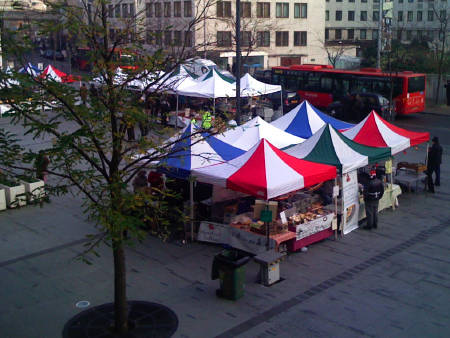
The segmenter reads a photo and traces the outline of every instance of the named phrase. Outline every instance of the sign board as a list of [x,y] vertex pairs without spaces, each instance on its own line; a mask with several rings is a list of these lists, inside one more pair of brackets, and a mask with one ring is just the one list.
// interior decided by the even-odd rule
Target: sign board
[[359,196],[357,176],[357,171],[355,170],[343,175],[342,180],[342,186],[343,190],[342,199],[342,218],[343,234],[346,234],[352,231],[358,227],[359,203]]
[[[197,238],[198,241],[202,241],[223,244],[227,244],[234,248],[240,249],[247,252],[257,254],[267,251],[266,243],[267,239],[264,235],[261,235],[241,229],[235,228],[227,224],[224,224],[212,222],[201,222]],[[269,239],[269,250],[275,249],[276,243],[273,239]]]
[[296,241],[312,235],[319,232],[331,227],[333,219],[335,219],[334,212],[324,216],[319,217],[316,219],[306,223],[296,225]]

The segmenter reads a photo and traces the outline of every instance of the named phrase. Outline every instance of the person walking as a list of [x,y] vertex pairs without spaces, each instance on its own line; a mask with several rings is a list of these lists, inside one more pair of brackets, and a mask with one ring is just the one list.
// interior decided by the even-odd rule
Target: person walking
[[367,224],[363,229],[368,229],[377,228],[378,222],[378,211],[379,201],[382,197],[384,193],[384,187],[382,181],[376,177],[376,170],[370,170],[370,179],[364,187],[363,192],[366,212]]
[[80,96],[83,103],[85,105],[87,101],[88,91],[88,90],[85,83],[83,83],[80,88]]
[[[428,152],[427,173],[426,171],[427,177],[428,192],[435,193],[434,185],[440,186],[440,167],[442,160],[442,155],[443,149],[439,142],[439,138],[435,136],[432,140],[432,145]],[[436,177],[433,184],[433,173],[435,173]]]
[[41,149],[38,154],[34,164],[36,174],[36,178],[42,180],[46,183],[47,182],[48,170],[48,166],[50,162],[49,158],[45,155],[45,154]]
[[145,171],[144,170],[140,170],[137,175],[134,179],[132,185],[133,185],[133,189],[135,193],[139,191],[148,187],[147,180],[147,175]]

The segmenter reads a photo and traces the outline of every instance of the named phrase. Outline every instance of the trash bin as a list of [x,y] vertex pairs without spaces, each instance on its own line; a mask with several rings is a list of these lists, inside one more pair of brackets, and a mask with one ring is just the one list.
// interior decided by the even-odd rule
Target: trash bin
[[216,292],[217,296],[232,300],[236,300],[240,298],[244,295],[245,271],[245,265],[250,259],[250,257],[240,251],[234,250],[225,250],[214,257],[212,268],[212,280],[220,279],[220,287]]

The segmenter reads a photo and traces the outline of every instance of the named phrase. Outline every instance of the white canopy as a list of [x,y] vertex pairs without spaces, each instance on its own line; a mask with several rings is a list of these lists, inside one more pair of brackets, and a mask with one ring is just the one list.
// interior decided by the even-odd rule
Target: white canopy
[[191,86],[187,86],[182,88],[177,88],[177,93],[180,95],[195,97],[211,98],[228,97],[236,97],[236,87],[234,82],[227,77],[221,74],[216,70],[212,68],[203,79],[203,81],[196,81],[196,83]]
[[[115,85],[120,85],[126,81],[128,76],[120,67],[118,67],[115,72],[113,81]],[[104,84],[104,80],[102,76],[100,75],[96,77],[91,81],[98,83],[99,84]]]
[[285,132],[273,126],[258,116],[242,125],[236,127],[227,131],[223,134],[217,136],[217,138],[234,146],[235,147],[245,150],[249,150],[251,148],[263,138],[267,139],[272,144],[276,147],[281,149],[294,144],[298,144],[304,141],[304,139]]
[[240,80],[241,92],[241,97],[249,97],[263,95],[281,91],[282,88],[281,85],[275,85],[267,84],[263,82],[257,80],[250,75],[251,74],[246,73]]

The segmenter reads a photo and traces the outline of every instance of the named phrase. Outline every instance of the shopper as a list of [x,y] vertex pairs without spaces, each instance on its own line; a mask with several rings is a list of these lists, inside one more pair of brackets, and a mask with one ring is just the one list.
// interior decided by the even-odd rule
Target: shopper
[[[442,155],[443,149],[439,142],[439,138],[435,136],[432,140],[432,145],[428,152],[427,175],[427,180],[428,190],[433,193],[435,192],[434,185],[440,186],[440,167],[442,160]],[[437,175],[433,185],[433,172]]]
[[368,229],[377,228],[378,218],[378,211],[379,201],[382,197],[384,193],[384,187],[382,181],[376,177],[376,170],[370,170],[370,180],[366,184],[363,191],[366,213],[367,223],[364,229]]
[[140,170],[137,175],[134,179],[132,185],[133,183],[133,189],[135,193],[145,188],[147,188],[147,175],[145,171],[144,170]]
[[82,101],[83,104],[86,104],[87,100],[88,92],[88,90],[85,83],[83,83],[80,88],[80,97]]
[[45,155],[45,154],[41,149],[38,154],[34,164],[35,169],[36,173],[36,178],[37,178],[44,181],[45,182],[47,181],[48,171],[48,166],[50,162],[49,158]]

